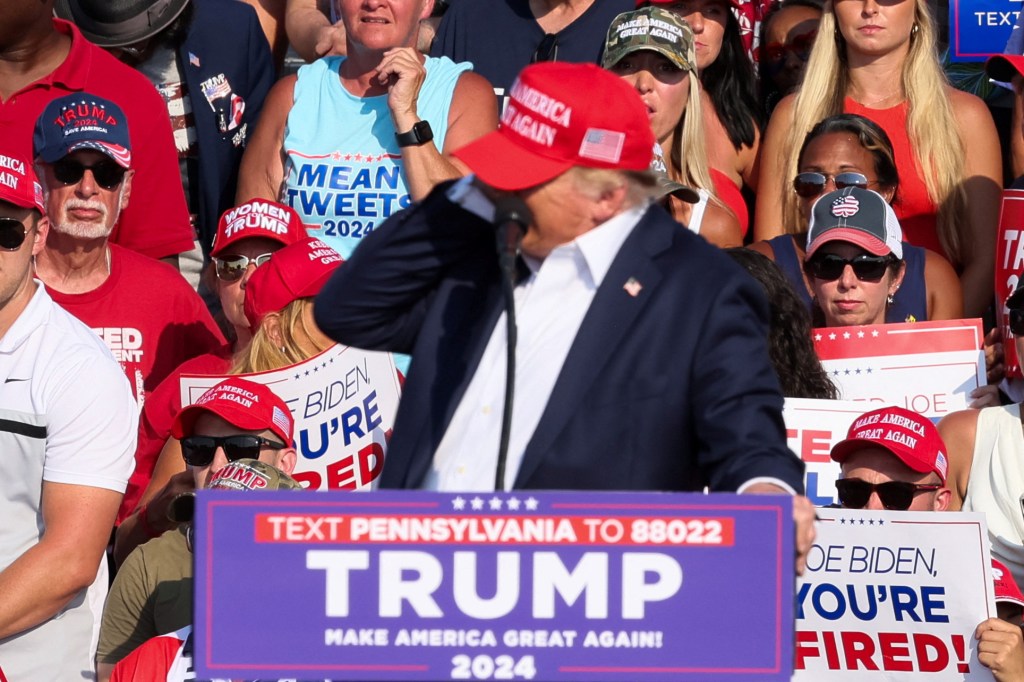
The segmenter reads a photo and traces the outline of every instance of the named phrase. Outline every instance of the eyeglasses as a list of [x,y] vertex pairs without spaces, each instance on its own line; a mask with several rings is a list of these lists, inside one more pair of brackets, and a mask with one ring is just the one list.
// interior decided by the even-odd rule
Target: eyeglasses
[[558,38],[557,34],[546,33],[536,49],[531,59],[531,63],[551,61],[556,61],[558,52]]
[[811,276],[826,281],[833,281],[839,279],[843,274],[847,265],[851,266],[858,280],[869,282],[878,282],[891,264],[898,262],[890,256],[876,256],[861,254],[851,259],[846,259],[834,254],[816,254],[806,262],[806,267]]
[[0,249],[8,251],[14,251],[19,249],[24,242],[28,231],[24,224],[20,221],[9,217],[0,217]]
[[833,176],[817,172],[800,172],[794,180],[794,188],[799,197],[806,198],[813,198],[823,193],[829,179],[833,180],[836,191],[849,187],[856,187],[865,190],[871,182],[862,174],[853,172],[844,172]]
[[119,186],[123,180],[126,169],[111,160],[105,159],[88,166],[70,157],[65,157],[55,162],[52,166],[55,178],[65,185],[76,184],[81,181],[86,170],[91,170],[96,183],[106,190],[111,190]]
[[901,481],[890,481],[878,484],[872,484],[857,478],[836,480],[836,485],[839,501],[844,508],[857,509],[862,509],[867,505],[872,493],[876,492],[883,506],[887,510],[905,511],[909,509],[915,496],[920,492],[941,490],[942,485],[934,484],[917,484]]
[[810,53],[813,47],[817,31],[815,30],[796,36],[789,44],[773,43],[767,45],[762,48],[762,54],[766,62],[771,63],[783,61],[790,53],[805,63],[809,59]]
[[1009,311],[1009,327],[1012,334],[1019,337],[1024,335],[1024,308],[1011,308]]
[[233,462],[243,458],[258,459],[261,448],[266,447],[276,450],[286,448],[285,444],[269,440],[262,437],[251,435],[233,435],[224,437],[202,436],[187,436],[180,441],[183,458],[187,465],[199,467],[207,466],[212,462],[217,449],[222,447],[228,461]]
[[237,281],[242,278],[250,263],[257,267],[267,263],[273,254],[271,253],[265,253],[252,258],[242,255],[233,255],[220,258],[214,258],[216,277],[224,282],[232,282]]

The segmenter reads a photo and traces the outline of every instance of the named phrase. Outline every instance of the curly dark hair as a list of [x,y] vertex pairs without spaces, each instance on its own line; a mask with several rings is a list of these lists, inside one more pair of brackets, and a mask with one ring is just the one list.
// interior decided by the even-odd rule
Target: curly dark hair
[[769,258],[757,252],[741,247],[724,249],[726,253],[760,283],[766,294],[770,305],[769,355],[785,396],[797,398],[838,399],[838,391],[823,368],[815,352],[811,336],[811,319],[807,309],[779,267]]
[[755,71],[742,41],[739,23],[732,11],[728,9],[723,43],[717,59],[700,73],[701,84],[708,95],[734,147],[739,150],[742,146],[752,146],[755,140],[755,130],[763,128],[764,121],[758,100]]

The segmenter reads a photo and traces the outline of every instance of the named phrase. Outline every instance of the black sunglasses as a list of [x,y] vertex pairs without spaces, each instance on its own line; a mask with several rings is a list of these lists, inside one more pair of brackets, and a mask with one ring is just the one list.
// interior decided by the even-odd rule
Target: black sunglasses
[[874,282],[880,281],[889,266],[898,262],[890,256],[876,256],[861,254],[851,259],[846,259],[834,254],[816,254],[806,262],[807,271],[812,277],[826,281],[833,281],[839,279],[843,274],[847,265],[851,266],[856,277],[859,281]]
[[65,157],[55,162],[52,166],[55,178],[65,185],[77,184],[83,177],[86,170],[91,170],[96,183],[106,190],[111,190],[120,185],[127,170],[110,159],[104,159],[88,166],[70,157]]
[[14,251],[19,249],[24,242],[28,231],[24,224],[20,221],[9,217],[0,217],[0,249],[8,251]]
[[1011,333],[1015,336],[1024,336],[1024,308],[1011,308],[1009,311],[1009,326]]
[[214,258],[216,277],[222,281],[231,282],[238,281],[244,274],[251,262],[256,268],[268,262],[273,254],[268,252],[252,258],[242,255],[232,255],[221,258]]
[[836,485],[839,501],[844,508],[857,509],[863,509],[868,503],[872,492],[876,492],[883,506],[887,510],[907,511],[917,493],[922,492],[939,490],[943,486],[936,484],[917,484],[900,481],[890,481],[878,484],[872,484],[860,479],[853,478],[836,480]]
[[531,63],[551,61],[556,61],[558,52],[558,38],[557,34],[546,33],[536,49],[531,59]]
[[257,459],[263,447],[279,450],[288,447],[284,444],[254,435],[233,435],[224,437],[202,436],[187,436],[180,441],[183,458],[188,465],[200,467],[207,466],[212,462],[217,449],[222,447],[228,461],[233,462],[244,458]]
[[866,189],[870,183],[863,174],[852,172],[844,172],[833,176],[817,172],[799,172],[793,182],[796,193],[803,198],[813,198],[823,193],[827,183],[830,178],[834,181],[835,189],[839,190],[849,187],[856,187],[862,189]]

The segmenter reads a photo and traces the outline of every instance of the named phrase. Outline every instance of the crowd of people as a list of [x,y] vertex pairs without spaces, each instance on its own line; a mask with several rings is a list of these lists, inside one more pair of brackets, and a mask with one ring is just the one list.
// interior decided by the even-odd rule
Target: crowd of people
[[[836,448],[838,504],[851,509],[978,511],[986,515],[1000,585],[1024,584],[1024,421],[1020,382],[1007,376],[998,316],[1006,315],[1018,358],[1024,353],[1024,279],[1007,301],[993,298],[1001,191],[1022,169],[1024,127],[1011,128],[1004,149],[985,101],[951,87],[943,72],[934,8],[923,0],[62,0],[16,0],[0,4],[0,450],[6,463],[0,490],[0,680],[188,680],[192,615],[191,519],[196,488],[323,488],[304,469],[291,407],[268,387],[240,376],[295,366],[338,344],[394,354],[403,389],[378,486],[449,491],[522,489],[696,491],[792,495],[799,572],[814,539],[814,509],[803,493],[803,463],[787,448],[783,398],[842,398],[813,351],[812,328],[983,318],[987,384],[971,393],[971,407],[933,423],[905,410],[898,415],[928,437],[911,451],[855,431]],[[1001,680],[1024,680],[1021,608],[977,626],[979,659]],[[1011,53],[988,62],[990,76],[1014,88],[1016,123],[1024,106],[1024,55]],[[191,405],[183,404],[182,375],[222,378]],[[308,62],[292,74],[283,67],[289,48]]]

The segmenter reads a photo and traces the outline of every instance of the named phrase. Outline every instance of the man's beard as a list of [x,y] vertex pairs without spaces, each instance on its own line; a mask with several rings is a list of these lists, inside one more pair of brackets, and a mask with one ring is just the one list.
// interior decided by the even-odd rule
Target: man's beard
[[[109,237],[118,216],[116,214],[113,220],[108,220],[108,210],[106,205],[99,201],[70,198],[64,204],[61,211],[61,220],[52,222],[52,228],[61,233],[80,239],[101,239]],[[99,222],[85,221],[73,221],[68,218],[69,212],[78,208],[98,211],[101,215]]]

